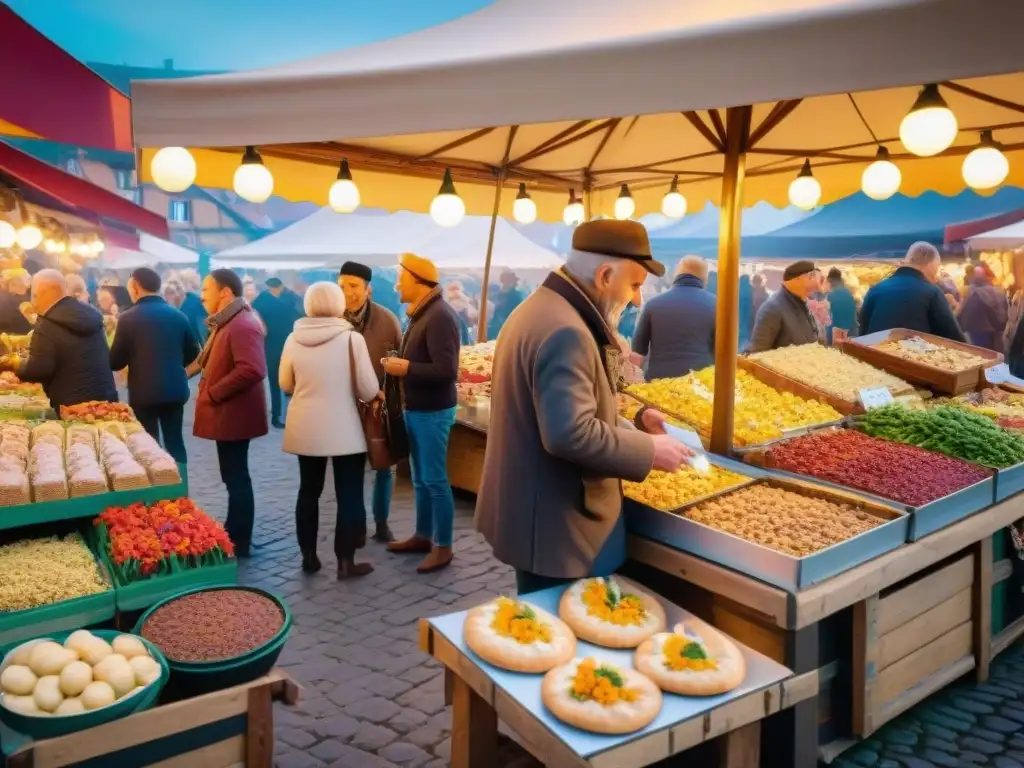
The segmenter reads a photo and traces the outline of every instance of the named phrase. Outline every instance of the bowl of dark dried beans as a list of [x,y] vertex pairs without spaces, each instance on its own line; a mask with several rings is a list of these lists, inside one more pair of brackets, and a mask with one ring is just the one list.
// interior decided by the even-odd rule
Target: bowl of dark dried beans
[[201,588],[180,593],[155,605],[142,615],[134,631],[161,649],[167,659],[171,674],[170,686],[175,695],[194,695],[248,682],[270,672],[288,638],[292,623],[291,614],[283,600],[267,591],[248,587],[225,586]]

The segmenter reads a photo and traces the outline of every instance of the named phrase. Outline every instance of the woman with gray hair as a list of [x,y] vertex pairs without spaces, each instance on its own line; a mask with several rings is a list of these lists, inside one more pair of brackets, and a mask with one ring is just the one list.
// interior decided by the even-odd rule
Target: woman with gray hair
[[317,282],[307,290],[303,302],[306,316],[296,321],[284,345],[279,372],[280,389],[291,395],[282,449],[299,457],[300,485],[296,506],[296,530],[302,557],[302,571],[315,574],[321,566],[316,550],[320,497],[323,491],[328,460],[332,462],[337,508],[334,547],[338,563],[337,574],[339,579],[366,575],[374,570],[371,564],[354,562],[355,551],[366,544],[366,517],[363,488],[367,448],[356,401],[369,402],[379,395],[378,381],[364,339],[344,317],[346,304],[341,288],[333,282]]

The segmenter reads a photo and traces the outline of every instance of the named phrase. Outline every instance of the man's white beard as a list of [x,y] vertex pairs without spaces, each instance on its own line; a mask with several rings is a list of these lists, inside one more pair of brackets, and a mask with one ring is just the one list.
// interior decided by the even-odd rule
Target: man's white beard
[[608,300],[601,300],[599,308],[609,326],[613,331],[617,330],[620,321],[623,314],[627,307],[629,302],[625,302],[619,303]]

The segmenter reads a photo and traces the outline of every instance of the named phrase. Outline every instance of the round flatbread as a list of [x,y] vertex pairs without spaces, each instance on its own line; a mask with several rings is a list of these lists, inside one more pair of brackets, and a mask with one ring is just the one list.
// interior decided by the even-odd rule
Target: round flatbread
[[576,652],[576,639],[569,627],[557,617],[532,604],[505,597],[500,597],[470,610],[465,621],[464,634],[467,645],[479,656],[492,665],[511,671],[529,673],[543,673],[573,658]]
[[601,734],[624,734],[643,729],[656,718],[662,706],[662,694],[655,683],[635,670],[590,658],[576,658],[551,670],[545,675],[542,685],[542,701],[556,718],[579,729]]
[[609,648],[634,648],[657,632],[667,627],[665,613],[658,600],[618,577],[597,577],[577,581],[564,592],[559,605],[559,615],[580,639]]
[[637,669],[656,683],[663,691],[688,696],[704,696],[720,694],[732,690],[741,684],[745,677],[746,669],[744,657],[738,647],[726,636],[710,625],[697,619],[689,619],[684,623],[677,624],[672,633],[659,633],[642,643],[635,653],[634,663]]

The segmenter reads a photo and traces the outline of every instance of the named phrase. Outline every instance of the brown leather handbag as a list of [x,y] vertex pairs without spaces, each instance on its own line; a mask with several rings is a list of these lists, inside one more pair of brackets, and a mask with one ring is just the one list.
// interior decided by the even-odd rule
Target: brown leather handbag
[[349,357],[351,385],[367,447],[367,457],[370,467],[375,470],[387,469],[396,463],[392,456],[388,439],[388,421],[386,405],[382,399],[376,398],[368,403],[361,401],[358,394],[356,374],[356,364],[351,337],[349,343]]

